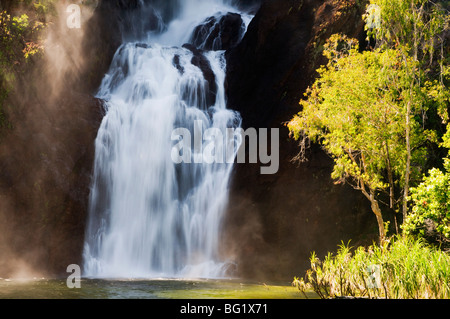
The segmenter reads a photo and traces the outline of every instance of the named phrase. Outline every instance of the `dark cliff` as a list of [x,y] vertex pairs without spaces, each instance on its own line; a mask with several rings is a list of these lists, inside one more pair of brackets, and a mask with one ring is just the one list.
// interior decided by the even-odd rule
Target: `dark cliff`
[[280,128],[280,169],[275,175],[261,175],[259,164],[238,164],[235,171],[227,220],[228,236],[240,239],[231,250],[238,260],[238,269],[243,276],[264,279],[288,279],[301,274],[309,267],[310,252],[316,251],[320,256],[334,250],[341,241],[368,242],[375,238],[375,220],[365,199],[359,193],[344,185],[335,185],[331,179],[332,160],[314,144],[309,151],[308,162],[299,164],[292,161],[299,149],[297,143],[289,138],[289,132],[283,123],[289,121],[299,110],[299,102],[308,86],[312,84],[316,75],[315,69],[326,62],[322,54],[322,46],[331,34],[343,33],[364,41],[362,14],[366,6],[356,1],[322,1],[266,0],[249,27],[246,35],[237,47],[227,52],[228,69],[227,74],[227,86],[228,106],[239,111],[243,118],[244,127],[267,128]]
[[[107,69],[126,29],[126,15],[137,7],[132,1],[103,1],[84,27],[84,40],[79,40],[81,30],[68,30],[60,26],[57,21],[48,29],[50,41],[46,50],[60,53],[33,60],[27,72],[17,73],[16,84],[7,101],[7,114],[11,127],[2,129],[0,145],[0,277],[37,275],[42,274],[52,276],[65,274],[67,265],[81,262],[91,174],[94,157],[94,142],[103,114],[101,102],[92,96]],[[78,58],[80,64],[70,63]]]
[[[362,37],[361,7],[351,0],[334,1],[321,1],[265,0],[262,4],[241,43],[228,50],[227,92],[229,107],[241,112],[246,127],[264,128],[273,127],[280,128],[280,171],[274,175],[260,175],[258,164],[237,164],[232,185],[223,249],[237,258],[239,274],[247,277],[290,280],[292,276],[300,274],[307,267],[309,255],[313,249],[321,253],[334,249],[340,240],[357,239],[368,229],[376,231],[368,205],[359,194],[344,186],[334,185],[330,177],[332,162],[320,149],[313,147],[309,155],[309,162],[300,166],[291,161],[298,151],[296,143],[289,138],[287,130],[282,123],[289,120],[298,111],[298,102],[315,77],[315,69],[322,63],[321,46],[327,37],[336,32],[342,32],[355,37]],[[81,263],[91,173],[96,133],[102,117],[101,103],[93,95],[124,37],[134,36],[140,32],[158,27],[150,8],[146,13],[146,23],[139,28],[131,23],[136,16],[139,1],[121,1],[101,1],[90,20],[86,24],[81,53],[87,59],[75,72],[68,72],[58,94],[49,99],[50,91],[36,89],[16,91],[13,103],[18,106],[12,117],[14,127],[0,143],[0,197],[1,201],[0,226],[0,276],[8,276],[16,271],[14,262],[19,260],[35,271],[44,271],[52,275],[63,275],[68,264]],[[242,8],[255,11],[259,8],[260,0],[238,1]],[[40,78],[39,68],[33,78],[35,82],[52,80]],[[173,14],[168,7],[164,14],[168,16]],[[161,0],[146,0],[151,4]]]

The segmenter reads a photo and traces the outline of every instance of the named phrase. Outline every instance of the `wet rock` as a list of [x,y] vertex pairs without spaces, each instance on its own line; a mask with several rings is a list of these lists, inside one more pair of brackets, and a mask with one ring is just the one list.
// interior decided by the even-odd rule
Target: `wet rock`
[[180,63],[180,57],[178,54],[174,56],[173,61],[174,66],[177,68],[181,75],[182,74],[184,73],[184,68]]
[[251,14],[256,14],[263,0],[232,0],[232,4],[234,5],[241,10],[245,12],[247,12]]
[[[127,1],[122,0],[118,1],[101,1],[99,5],[94,12],[93,16],[86,22],[86,36],[82,44],[84,56],[89,57],[84,64],[81,76],[84,80],[76,84],[81,91],[95,92],[99,86],[104,75],[108,70],[113,59],[115,53],[122,43],[124,38],[131,38],[135,39],[141,37],[145,32],[152,31],[156,32],[162,28],[160,18],[151,6],[141,7],[141,2],[137,0]],[[134,23],[136,20],[142,21],[141,25]]]
[[191,63],[199,68],[203,72],[204,77],[208,84],[208,90],[206,98],[207,100],[206,102],[209,107],[215,104],[217,91],[216,77],[207,58],[204,56],[203,52],[191,44],[183,44],[183,48],[190,50],[193,54],[193,59],[192,57]]
[[213,16],[206,19],[204,23],[196,27],[191,38],[191,43],[198,48],[206,50],[227,50],[235,46],[241,39],[245,30],[245,25],[240,15],[235,13],[228,13],[219,18]]

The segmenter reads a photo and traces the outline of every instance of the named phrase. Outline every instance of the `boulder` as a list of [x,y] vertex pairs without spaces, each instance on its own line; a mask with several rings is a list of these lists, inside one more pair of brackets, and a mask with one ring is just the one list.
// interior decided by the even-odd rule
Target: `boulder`
[[227,50],[235,46],[241,39],[245,31],[245,25],[240,15],[235,13],[227,13],[219,18],[217,17],[210,17],[204,21],[204,23],[196,27],[191,37],[191,43],[198,48],[206,50]]
[[193,59],[192,57],[191,63],[199,68],[203,72],[204,77],[208,84],[208,92],[206,92],[206,97],[207,101],[206,102],[207,106],[211,106],[215,104],[217,91],[216,77],[207,58],[204,56],[203,52],[191,44],[183,44],[183,48],[190,50],[193,54]]

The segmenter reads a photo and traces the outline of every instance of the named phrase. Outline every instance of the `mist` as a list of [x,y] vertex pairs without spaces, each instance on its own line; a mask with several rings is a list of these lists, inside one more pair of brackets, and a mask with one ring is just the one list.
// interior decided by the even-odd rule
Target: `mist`
[[[2,136],[0,149],[0,277],[9,278],[34,278],[64,272],[64,264],[79,261],[79,256],[71,256],[70,250],[76,252],[77,242],[71,243],[71,235],[84,230],[75,225],[84,220],[83,209],[86,204],[83,199],[88,191],[83,185],[89,178],[90,168],[88,164],[92,156],[93,150],[89,148],[89,141],[94,138],[97,124],[93,118],[100,118],[100,103],[84,92],[78,82],[84,69],[85,63],[83,44],[87,24],[93,13],[93,7],[81,6],[79,27],[73,28],[69,22],[74,11],[67,11],[69,2],[60,1],[55,6],[56,13],[45,17],[49,23],[43,34],[43,55],[29,61],[24,74],[18,74],[13,92],[9,96],[7,114],[10,126]],[[15,14],[28,13],[22,8],[18,8]]]

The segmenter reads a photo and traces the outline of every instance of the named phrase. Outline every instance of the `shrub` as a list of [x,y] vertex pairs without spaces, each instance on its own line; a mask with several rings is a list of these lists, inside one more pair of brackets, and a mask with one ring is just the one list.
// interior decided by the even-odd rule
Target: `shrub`
[[323,261],[319,260],[314,252],[311,258],[311,267],[307,272],[305,278],[295,278],[293,284],[306,296],[306,291],[312,289],[322,298],[333,298],[344,296],[379,298],[386,298],[445,299],[450,297],[450,256],[446,253],[428,245],[422,240],[416,240],[409,236],[394,238],[391,243],[386,242],[381,245],[374,245],[367,248],[359,247],[354,251],[347,245],[340,245],[336,255],[329,253]]

